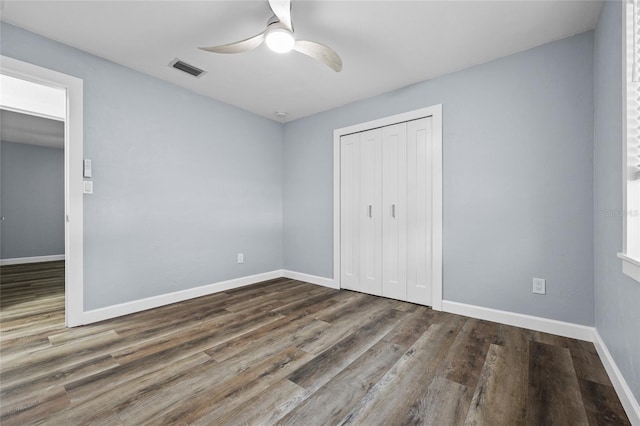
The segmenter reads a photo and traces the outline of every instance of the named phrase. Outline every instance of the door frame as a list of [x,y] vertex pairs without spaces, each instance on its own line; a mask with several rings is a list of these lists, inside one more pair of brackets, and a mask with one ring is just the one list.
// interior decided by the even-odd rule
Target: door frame
[[47,86],[64,89],[66,93],[66,110],[64,140],[65,212],[65,320],[66,326],[71,327],[82,324],[83,308],[83,172],[82,168],[83,152],[83,80],[78,78],[6,56],[0,55],[0,73]]
[[341,266],[340,261],[341,257],[340,236],[340,189],[341,185],[340,168],[341,163],[340,152],[340,137],[350,134],[387,126],[418,119],[430,117],[433,119],[431,152],[433,160],[432,181],[432,216],[433,220],[432,229],[432,309],[437,310],[442,310],[442,284],[443,280],[442,265],[442,229],[443,215],[442,186],[443,177],[442,170],[442,104],[431,106],[334,130],[333,153],[334,151],[333,172],[334,179],[333,198],[334,213],[333,222],[333,250],[334,256],[333,263],[334,267],[333,280],[336,287],[341,288]]

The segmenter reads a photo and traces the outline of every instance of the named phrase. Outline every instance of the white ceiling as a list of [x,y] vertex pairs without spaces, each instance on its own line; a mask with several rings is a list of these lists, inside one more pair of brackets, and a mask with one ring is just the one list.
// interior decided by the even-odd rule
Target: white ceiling
[[[336,73],[324,65],[298,53],[276,54],[263,45],[254,51],[236,55],[223,55],[199,51],[197,47],[233,42],[262,32],[271,13],[266,1],[26,1],[6,0],[2,12],[2,20],[211,97],[277,121],[288,121],[449,73],[595,28],[603,0],[512,1],[293,1],[292,16],[297,38],[328,44],[342,56],[344,67],[342,73]],[[202,78],[191,77],[167,66],[175,57],[208,71]],[[287,111],[289,116],[282,120],[275,116],[275,111]]]
[[64,121],[57,120],[19,113],[2,109],[0,112],[0,137],[3,142],[23,143],[48,147],[53,148],[64,148]]

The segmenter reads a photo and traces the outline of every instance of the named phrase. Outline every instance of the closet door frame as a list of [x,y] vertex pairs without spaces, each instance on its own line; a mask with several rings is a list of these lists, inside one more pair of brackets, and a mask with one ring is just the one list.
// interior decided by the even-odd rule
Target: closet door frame
[[433,167],[431,173],[432,189],[432,254],[431,258],[432,270],[432,298],[432,309],[437,310],[442,310],[442,212],[443,208],[442,201],[442,104],[428,107],[334,130],[334,188],[333,192],[334,210],[334,234],[333,238],[334,252],[334,286],[341,289],[341,234],[340,230],[341,214],[341,178],[340,173],[341,169],[340,146],[341,137],[351,134],[423,118],[432,117],[432,137],[431,154]]

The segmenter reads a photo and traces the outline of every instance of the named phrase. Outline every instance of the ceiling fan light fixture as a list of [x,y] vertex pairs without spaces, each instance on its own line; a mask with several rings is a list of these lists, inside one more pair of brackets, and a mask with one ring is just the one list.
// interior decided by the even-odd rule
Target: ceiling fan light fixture
[[265,41],[268,47],[273,51],[277,53],[286,53],[292,50],[295,44],[295,40],[292,33],[288,30],[283,28],[275,28],[268,31],[265,37]]
[[267,0],[273,15],[267,22],[267,26],[264,31],[252,37],[237,42],[221,45],[199,48],[203,50],[214,53],[233,54],[250,51],[255,49],[265,42],[272,51],[279,53],[286,53],[292,50],[321,62],[337,72],[342,71],[342,60],[336,52],[324,44],[306,40],[296,40],[294,36],[293,25],[291,21],[291,0]]

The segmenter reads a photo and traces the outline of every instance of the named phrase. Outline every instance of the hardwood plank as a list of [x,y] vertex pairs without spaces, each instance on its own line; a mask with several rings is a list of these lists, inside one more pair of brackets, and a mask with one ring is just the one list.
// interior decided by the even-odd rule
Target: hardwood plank
[[[255,297],[238,299],[233,303],[227,304],[227,309],[233,312],[240,312],[244,310],[270,310],[274,308],[276,302],[279,304],[288,302],[292,300],[299,300],[304,298],[305,294],[298,291],[303,287],[305,287],[303,283],[293,281],[280,291],[271,291]],[[307,289],[307,291],[316,291],[319,289]]]
[[441,377],[436,377],[429,386],[426,393],[417,400],[409,409],[404,418],[398,418],[394,420],[394,424],[405,425],[409,424],[416,425],[462,425],[464,421],[469,405],[467,401],[471,399],[471,391],[465,386]]
[[391,424],[404,417],[411,406],[422,394],[432,381],[436,371],[449,349],[458,331],[466,321],[460,317],[455,321],[445,324],[434,324],[422,335],[390,370],[376,383],[350,412],[341,420],[341,424],[365,424],[382,423]]
[[[388,333],[401,319],[404,315],[399,311],[390,309],[370,318],[368,322],[361,324],[357,331],[345,337],[329,348],[319,354],[312,360],[292,373],[287,379],[308,390],[313,390],[317,389],[345,368]],[[308,346],[302,345],[302,349]]]
[[273,343],[274,339],[281,339],[280,335],[285,334],[291,345],[299,345],[317,339],[318,335],[311,338],[298,334],[314,322],[314,327],[325,328],[329,324],[315,319],[314,314],[336,303],[334,299],[335,293],[331,295],[323,294],[310,298],[307,302],[299,302],[294,305],[288,305],[279,309],[275,309],[270,312],[286,316],[287,322],[284,326],[281,322],[270,323],[218,345],[206,351],[211,356],[218,361],[223,361],[243,351],[248,347],[267,345]]
[[[491,322],[474,319],[468,319],[458,333],[448,354],[443,364],[443,369],[438,374],[449,380],[463,385],[469,388],[474,389],[477,385],[490,343],[495,337],[497,333],[497,324]],[[467,402],[470,403],[471,394]]]
[[[107,331],[86,338],[63,347],[57,346],[37,351],[29,354],[25,354],[24,358],[14,358],[9,360],[4,364],[1,373],[3,386],[11,386],[20,381],[27,379],[32,381],[63,370],[96,357],[91,348],[108,346],[119,341],[119,336],[114,331]],[[106,354],[100,353],[100,358]]]
[[[247,401],[243,404],[239,405],[217,418],[215,423],[221,425],[232,425],[255,426],[276,424],[281,418],[306,399],[310,392],[288,380],[284,379],[276,383],[257,395]],[[198,425],[209,426],[199,420],[193,423]],[[251,410],[246,408],[251,406]]]
[[394,300],[393,309],[395,309],[404,312],[414,312],[418,309],[423,307],[422,306],[409,302],[402,301],[398,300]]
[[[245,318],[240,318],[236,321],[229,321],[223,326],[216,327],[206,321],[196,327],[192,327],[186,332],[182,330],[177,330],[159,338],[147,339],[139,343],[132,343],[123,348],[112,353],[115,359],[124,364],[149,355],[178,347],[191,352],[204,351],[217,345],[252,331],[264,325],[281,320],[283,316],[268,312],[260,312]],[[217,330],[212,333],[211,328]]]
[[498,324],[498,331],[492,343],[512,349],[524,352],[529,352],[529,341],[532,340],[531,331],[518,327],[509,326],[504,324]]
[[155,377],[160,381],[164,374],[171,373],[172,369],[193,368],[203,363],[211,361],[210,357],[201,352],[187,357],[177,351],[172,354],[156,354],[124,365],[120,365],[113,370],[98,372],[84,378],[70,381],[65,386],[67,393],[74,404],[79,404],[85,401],[96,399],[101,395],[115,389],[125,388],[127,384]]
[[3,383],[2,389],[0,393],[0,398],[3,406],[6,404],[12,404],[17,400],[23,400],[29,397],[36,398],[40,397],[39,393],[43,389],[47,390],[61,388],[68,383],[90,377],[100,373],[107,374],[111,374],[119,365],[110,354],[97,358],[93,358],[84,362],[71,365],[64,369],[45,373],[37,378],[24,378],[20,381],[11,385]]
[[[94,382],[89,378],[65,386],[68,395],[74,405],[73,418],[75,424],[88,424],[96,422],[102,419],[117,416],[127,407],[135,403],[151,389],[162,388],[181,381],[184,376],[205,373],[213,370],[216,362],[201,352],[191,357],[186,358],[139,376],[134,379],[126,377],[122,379],[119,386],[104,386],[96,387]],[[68,412],[61,411],[49,416],[47,421],[53,424],[62,424],[69,416]],[[88,390],[92,393],[91,397],[85,394]]]
[[583,379],[579,379],[580,388],[584,403],[588,419],[589,425],[616,425],[620,426],[631,425],[617,396],[613,387]]
[[391,332],[387,334],[384,338],[385,341],[408,349],[432,324],[441,321],[435,320],[441,316],[431,309],[420,308],[413,311]]
[[60,386],[41,388],[37,393],[33,392],[16,393],[11,399],[2,397],[2,404],[0,404],[0,421],[3,425],[7,422],[13,422],[17,424],[26,417],[37,418],[38,414],[41,410],[29,413],[33,408],[51,401],[59,401],[66,398],[65,405],[70,403],[63,387]]
[[565,348],[532,341],[530,345],[529,372],[529,386],[527,424],[532,425],[570,424],[575,425],[586,425],[588,422],[577,379],[569,350]]
[[[341,304],[325,311],[318,315],[317,318],[326,322],[332,323],[350,316],[362,314],[362,308],[373,302],[377,307],[381,303],[385,302],[383,298],[369,296],[363,293],[348,291],[344,291],[346,297]],[[387,304],[390,302],[386,301]]]
[[152,414],[154,421],[161,424],[190,423],[197,421],[210,425],[220,414],[242,403],[242,398],[254,396],[283,379],[295,368],[311,360],[313,356],[295,347],[290,347],[285,350],[251,365],[244,366],[238,371],[226,379],[213,382],[207,377],[205,383],[215,383],[216,392],[207,391],[201,376],[198,381],[198,387],[194,393],[193,387],[183,381],[178,389],[190,390],[192,393],[187,400],[179,397],[185,392],[178,392],[178,398],[175,398],[175,387],[168,388],[163,391],[163,397],[159,398],[164,406],[160,412],[153,413],[151,407],[158,406],[152,402],[143,404],[139,411],[141,416],[129,416],[127,412],[121,413],[121,417],[128,423],[138,424]]
[[528,352],[524,352],[514,348],[492,344],[489,348],[482,372],[465,420],[465,425],[524,425],[527,413],[528,357]]
[[322,288],[317,292],[312,294],[308,294],[303,298],[284,305],[281,305],[273,309],[272,312],[287,316],[289,318],[298,318],[316,313],[336,304],[340,293],[336,293],[330,289],[326,288]]
[[[361,302],[359,300],[354,303],[348,305],[344,311],[328,316],[321,315],[317,316],[320,320],[330,323],[330,327],[331,332],[326,332],[317,339],[302,346],[302,349],[310,353],[318,354],[330,348],[346,337],[360,329],[362,324],[366,324],[377,318],[385,313],[390,311],[389,301],[378,297]],[[362,308],[366,304],[366,309]]]
[[[94,335],[97,333],[110,330],[113,330],[112,324],[106,323],[102,323],[102,325],[84,326],[73,328],[64,328],[62,332],[56,332],[46,335],[46,339],[52,346],[65,344]],[[120,335],[122,334],[115,332]]]
[[[281,339],[273,344],[264,346],[256,351],[249,347],[234,357],[216,365],[214,369],[207,372],[205,378],[197,372],[181,378],[180,382],[169,389],[147,392],[145,397],[137,402],[137,406],[147,407],[144,412],[153,411],[155,404],[147,402],[150,397],[158,399],[157,392],[168,392],[163,399],[165,406],[175,395],[183,400],[188,392],[195,388],[199,393],[201,389],[215,386],[217,396],[224,395],[225,385],[230,387],[224,401],[224,410],[221,410],[220,404],[214,404],[218,400],[205,393],[201,398],[207,401],[201,403],[196,394],[190,394],[188,401],[196,407],[184,412],[185,404],[175,408],[170,412],[154,412],[155,416],[166,417],[169,422],[171,417],[183,421],[189,417],[191,422],[196,420],[198,414],[204,416],[210,411],[218,415],[220,411],[230,410],[233,406],[253,397],[255,392],[259,391],[269,384],[264,382],[267,378],[274,381],[281,379],[283,375],[289,374],[291,370],[302,361],[313,357],[288,345],[287,339]],[[315,321],[307,326],[308,339],[320,328],[326,327],[326,323]],[[267,364],[280,366],[279,375],[269,374],[265,372]],[[242,386],[242,392],[238,392],[232,386]],[[261,374],[259,381],[254,377],[257,373]]]
[[254,350],[260,350],[265,347],[282,345],[299,347],[317,339],[329,325],[327,322],[303,318],[287,323],[283,326],[281,322],[273,322],[266,325],[246,334],[225,342],[205,351],[210,356],[220,362],[224,361],[244,352]]
[[599,383],[606,386],[612,386],[605,369],[601,362],[594,345],[590,342],[583,341],[572,339],[568,339],[568,346],[570,350],[572,359],[576,374],[579,379],[584,379],[593,382]]
[[[402,346],[394,344],[389,345],[384,341],[379,341],[355,360],[346,368],[307,398],[277,423],[285,425],[335,424],[347,414],[376,382],[394,365],[403,354]],[[336,395],[343,395],[337,399]]]
[[548,345],[560,347],[565,348],[569,348],[569,340],[568,338],[538,331],[530,331],[531,340],[534,342],[547,344]]
[[32,424],[39,420],[47,419],[50,412],[60,411],[66,408],[71,404],[66,394],[61,389],[57,389],[51,397],[48,392],[43,394],[37,399],[32,400],[23,405],[14,405],[6,407],[7,411],[0,416],[0,423],[4,426]]
[[337,303],[325,309],[317,314],[316,319],[322,320],[326,322],[331,322],[341,313],[345,311],[345,307],[349,306],[354,303],[366,304],[366,300],[371,296],[365,294],[347,290],[340,290],[332,297]]

